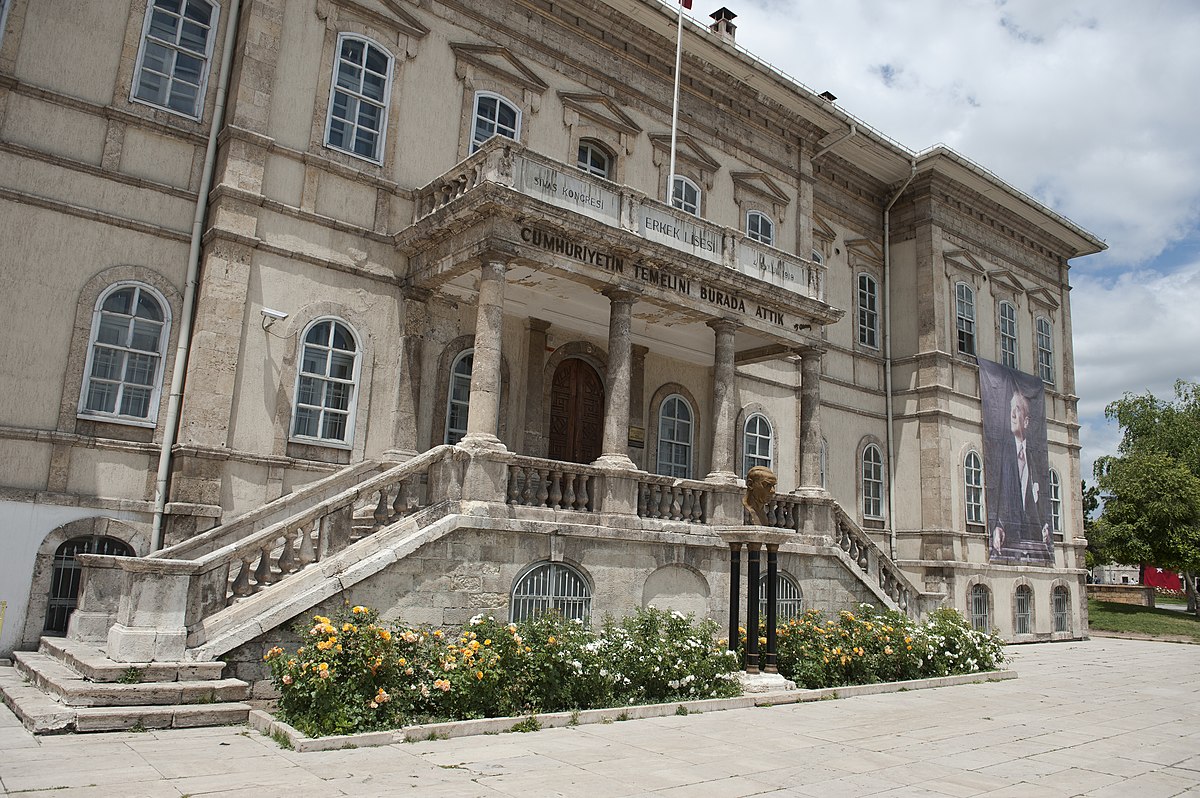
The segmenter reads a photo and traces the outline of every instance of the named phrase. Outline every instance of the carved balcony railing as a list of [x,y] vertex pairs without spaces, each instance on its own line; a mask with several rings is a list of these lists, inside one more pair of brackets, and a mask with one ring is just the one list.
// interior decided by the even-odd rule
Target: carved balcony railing
[[683,521],[700,524],[708,524],[711,514],[711,505],[714,495],[714,486],[706,482],[648,475],[639,478],[637,484],[637,513],[639,517],[664,520]]
[[414,224],[471,193],[487,182],[596,220],[607,225],[771,285],[777,289],[824,302],[826,297],[827,272],[824,265],[748,238],[742,231],[718,225],[673,207],[635,189],[608,181],[534,152],[509,139],[497,135],[449,171],[414,192]]
[[597,470],[584,465],[520,456],[514,456],[508,466],[506,502],[511,505],[589,512],[596,511],[597,483],[601,473]]

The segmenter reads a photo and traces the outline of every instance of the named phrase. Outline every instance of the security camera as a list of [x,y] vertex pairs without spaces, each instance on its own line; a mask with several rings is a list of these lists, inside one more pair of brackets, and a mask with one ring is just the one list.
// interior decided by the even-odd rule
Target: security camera
[[289,314],[285,312],[280,311],[269,308],[263,307],[260,312],[264,319],[268,319],[275,321],[286,319]]

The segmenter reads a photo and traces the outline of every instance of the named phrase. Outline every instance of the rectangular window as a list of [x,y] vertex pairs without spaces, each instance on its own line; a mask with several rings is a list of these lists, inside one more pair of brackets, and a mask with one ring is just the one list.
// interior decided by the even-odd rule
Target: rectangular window
[[973,290],[964,283],[957,283],[956,288],[956,319],[958,351],[970,355],[975,355],[975,307]]
[[878,348],[878,306],[877,283],[871,276],[863,274],[858,277],[858,334],[860,344],[873,348]]
[[133,89],[133,98],[196,119],[200,117],[215,36],[214,32],[219,10],[217,6],[203,0],[155,0],[147,9]]
[[1016,616],[1015,631],[1017,635],[1030,634],[1032,617],[1032,592],[1027,586],[1022,586],[1017,589],[1015,597],[1016,601]]
[[382,161],[387,114],[392,60],[390,55],[378,47],[362,39],[346,36],[340,39],[338,59],[335,68],[327,124],[326,145],[377,163]]
[[1055,632],[1069,632],[1069,595],[1067,589],[1062,587],[1056,587],[1053,593],[1053,620]]
[[1015,370],[1018,366],[1017,355],[1017,333],[1016,310],[1014,306],[1007,302],[1001,302],[999,308],[999,332],[1002,364]]
[[1044,317],[1038,317],[1036,325],[1036,337],[1038,361],[1038,373],[1041,379],[1050,385],[1054,385],[1053,342],[1053,329],[1049,320]]

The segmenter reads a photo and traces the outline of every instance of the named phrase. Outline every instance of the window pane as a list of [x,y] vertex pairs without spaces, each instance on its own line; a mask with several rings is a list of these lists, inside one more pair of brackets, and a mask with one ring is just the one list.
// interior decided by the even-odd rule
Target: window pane
[[186,113],[194,113],[196,106],[196,99],[197,93],[195,87],[185,83],[175,82],[172,86],[171,96],[169,102],[169,107],[175,110]]
[[330,363],[329,376],[336,379],[348,380],[352,378],[355,359],[353,354],[334,351],[330,356]]
[[326,385],[324,406],[330,409],[341,410],[343,411],[348,409],[351,392],[351,386],[345,383],[327,382]]
[[206,26],[210,25],[211,21],[211,9],[207,3],[199,2],[192,0],[186,4],[185,16],[189,19],[194,20],[199,23]]
[[326,366],[327,354],[326,350],[315,347],[306,346],[304,350],[304,355],[301,369],[303,373],[324,376],[326,375]]
[[94,380],[90,382],[85,406],[87,410],[109,413],[114,412],[117,389],[116,384],[99,382]]
[[178,18],[170,14],[157,9],[152,13],[149,34],[165,41],[174,42],[176,38],[177,26],[179,22]]
[[124,353],[105,347],[96,346],[93,351],[93,356],[91,376],[96,378],[114,380],[119,379],[124,367]]
[[138,418],[145,418],[149,415],[151,394],[151,388],[136,388],[127,385],[122,393],[121,410],[122,415]]
[[301,407],[296,409],[296,419],[295,423],[294,434],[298,436],[317,437],[318,428],[317,421],[319,415],[318,411],[308,408]]
[[102,306],[103,310],[120,314],[131,315],[133,304],[133,300],[135,289],[131,288],[125,288],[110,294],[105,300]]
[[321,437],[328,440],[334,440],[341,441],[345,440],[346,434],[346,415],[339,413],[326,413],[324,420]]
[[141,321],[134,321],[132,336],[130,343],[131,348],[149,352],[158,352],[162,325]]
[[207,39],[208,29],[193,22],[189,21],[185,21],[182,26],[180,38],[180,43],[182,47],[195,53],[201,55],[205,54],[207,47]]
[[297,391],[297,400],[298,404],[311,405],[315,405],[319,404],[319,392],[322,381],[309,377],[301,377],[299,383]]
[[351,91],[358,92],[361,85],[361,70],[354,65],[343,62],[339,66],[337,78],[337,86]]
[[136,316],[140,318],[155,321],[163,321],[164,319],[161,307],[147,292],[139,292]]
[[153,355],[130,353],[127,357],[125,376],[125,383],[145,386],[152,385],[158,358]]
[[373,47],[368,47],[367,51],[366,64],[367,68],[373,72],[382,75],[386,74],[388,70],[388,57],[380,49]]

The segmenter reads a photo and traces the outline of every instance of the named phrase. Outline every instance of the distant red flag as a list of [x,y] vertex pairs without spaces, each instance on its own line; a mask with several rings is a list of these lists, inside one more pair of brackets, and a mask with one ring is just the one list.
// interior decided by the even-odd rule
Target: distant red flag
[[692,0],[680,0],[680,4],[686,9],[691,10],[692,8]]

